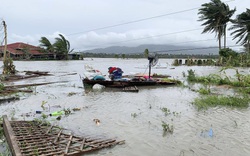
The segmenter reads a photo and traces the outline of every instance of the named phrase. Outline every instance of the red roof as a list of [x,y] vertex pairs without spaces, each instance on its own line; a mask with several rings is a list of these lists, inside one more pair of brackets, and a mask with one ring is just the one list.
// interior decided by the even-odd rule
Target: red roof
[[[22,55],[24,54],[23,50],[26,49],[27,49],[28,52],[33,55],[40,55],[45,54],[39,51],[42,51],[42,48],[27,44],[19,42],[16,43],[8,44],[7,47],[7,51],[15,55],[17,54]],[[0,48],[3,52],[4,47],[5,46],[0,46]]]

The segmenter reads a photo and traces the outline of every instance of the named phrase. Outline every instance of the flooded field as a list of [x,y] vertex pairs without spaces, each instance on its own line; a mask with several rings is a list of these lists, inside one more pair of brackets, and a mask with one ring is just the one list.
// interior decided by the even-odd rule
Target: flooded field
[[[35,118],[40,118],[42,114],[36,114],[36,111],[42,111],[46,114],[64,109],[80,108],[80,111],[76,111],[68,116],[63,116],[60,121],[53,117],[47,118],[50,122],[71,130],[76,134],[107,138],[115,138],[118,140],[125,140],[125,144],[101,150],[87,155],[110,156],[137,156],[141,155],[148,156],[163,156],[167,155],[176,156],[219,156],[223,155],[238,156],[246,156],[250,155],[250,109],[235,109],[224,107],[217,107],[199,111],[192,103],[195,98],[201,96],[197,93],[192,91],[187,87],[176,86],[158,87],[139,87],[139,93],[112,91],[85,91],[80,78],[83,77],[84,69],[84,65],[89,65],[99,70],[104,74],[108,74],[108,67],[113,66],[118,66],[124,71],[124,75],[132,73],[148,73],[148,70],[143,68],[148,64],[148,59],[94,59],[96,58],[77,61],[15,61],[16,69],[20,71],[32,70],[47,71],[54,75],[44,77],[34,78],[8,83],[8,85],[16,84],[48,82],[65,81],[66,82],[34,87],[30,87],[34,90],[34,93],[22,95],[20,100],[0,104],[0,115],[8,115],[8,119],[23,120],[31,120]],[[159,59],[160,65],[167,68],[152,69],[152,73],[163,74],[167,74],[178,80],[185,81],[183,74],[192,68],[199,75],[207,75],[211,73],[219,73],[221,67],[200,67],[196,66],[192,67],[182,66],[176,67],[170,66],[173,60],[167,59]],[[173,127],[173,133],[163,133],[163,123]],[[235,74],[235,70],[228,70],[227,72],[230,76]],[[250,75],[249,69],[242,69],[240,71]],[[167,108],[170,112],[166,115],[161,108]],[[100,125],[96,124],[92,119],[100,119]],[[225,88],[217,91],[220,92],[228,92]]]

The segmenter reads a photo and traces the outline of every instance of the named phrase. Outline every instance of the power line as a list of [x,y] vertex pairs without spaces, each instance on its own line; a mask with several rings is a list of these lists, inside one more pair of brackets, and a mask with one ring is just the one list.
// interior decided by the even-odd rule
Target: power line
[[[212,46],[214,47],[204,47],[194,48],[190,48],[176,49],[165,50],[155,51],[152,52],[156,53],[164,53],[171,52],[182,51],[197,50],[212,49],[217,49],[220,47],[216,46]],[[226,47],[229,47],[227,48],[232,47],[241,47],[241,45],[231,45]]]
[[[162,34],[151,36],[139,38],[127,40],[117,42],[113,42],[105,44],[103,44],[95,45],[98,47],[104,45],[110,45],[117,44],[121,43],[134,41],[147,39],[151,38],[162,37],[164,36],[177,34],[182,33],[188,32],[195,31],[203,29],[204,28],[195,28],[197,29],[192,29],[186,30],[175,32],[170,33]],[[199,42],[204,41],[215,40],[217,39],[207,39],[205,40],[197,40],[195,41],[181,42],[178,43],[186,43]],[[231,37],[226,37],[229,38],[233,38]]]
[[186,12],[198,9],[199,8],[201,7],[197,7],[195,8],[189,9],[175,12],[164,14],[159,15],[146,18],[136,20],[122,23],[108,26],[100,27],[101,28],[96,28],[85,31],[75,33],[69,34],[66,36],[70,36],[79,34],[88,32],[93,31],[105,29],[110,28],[116,27],[124,25],[126,25],[130,24],[144,21],[153,19],[167,16],[180,13]]
[[[194,8],[188,9],[175,12],[163,14],[155,16],[153,16],[149,17],[136,20],[131,21],[118,24],[106,26],[92,29],[80,32],[72,33],[67,35],[67,36],[71,36],[84,33],[92,31],[102,30],[104,29],[116,27],[124,25],[133,24],[131,23],[136,23],[144,21],[153,19],[158,18],[164,17],[167,16],[181,13],[190,11],[195,10],[200,8],[202,7],[196,7]],[[226,2],[230,2],[235,0],[228,0],[230,1],[224,1]]]
[[[201,42],[208,41],[212,41],[217,39],[212,38],[214,39],[207,39],[201,40],[197,40],[182,42],[171,42],[168,44],[172,43],[170,44],[177,44],[190,43]],[[227,39],[232,38],[234,37],[226,37]]]
[[[193,31],[204,29],[205,28],[195,28],[197,29],[192,29],[186,30],[175,32],[164,34],[162,34],[151,36],[139,38],[127,40],[116,42],[114,42],[102,44],[97,45],[97,47],[103,45],[108,45],[117,44],[121,43],[134,41],[146,39],[152,38],[165,36],[170,35],[182,33]],[[168,15],[178,13],[188,11],[186,10],[182,10],[184,11],[174,12],[176,13],[171,13],[169,14]],[[160,16],[154,16],[155,18],[157,17],[164,16],[162,15],[158,15]],[[219,27],[227,24],[223,24],[221,25],[216,26]],[[235,1],[233,0],[229,0],[231,1],[226,1],[228,2]],[[194,8],[192,9],[187,9],[190,10],[196,9],[198,8]],[[118,24],[120,25],[115,25],[113,26],[118,26],[123,24]],[[202,41],[200,40],[196,41],[194,42],[197,42]],[[190,41],[186,43],[190,43],[193,41]],[[132,23],[133,21],[129,22],[127,23]],[[104,27],[102,28],[106,28],[108,27]],[[167,15],[167,14],[164,14],[165,15]],[[151,18],[146,18],[149,19]],[[136,20],[139,21],[141,20]],[[111,27],[113,27],[112,25]],[[100,29],[102,29],[101,27]]]
[[[169,33],[156,35],[147,37],[133,39],[127,40],[117,42],[107,43],[110,44],[116,44],[121,43],[134,41],[139,40],[147,39],[151,38],[160,37],[164,36],[177,34],[182,33],[193,31],[199,30],[204,28],[195,28],[197,29],[193,29],[181,31]],[[100,44],[103,45],[107,45],[105,44]]]

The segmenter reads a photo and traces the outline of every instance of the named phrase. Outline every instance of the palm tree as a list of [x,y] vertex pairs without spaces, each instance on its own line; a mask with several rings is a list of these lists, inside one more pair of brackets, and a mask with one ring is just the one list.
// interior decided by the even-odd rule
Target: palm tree
[[39,39],[40,45],[40,46],[44,47],[48,52],[53,52],[54,49],[53,46],[49,40],[45,37],[41,37],[40,41]]
[[53,44],[55,51],[56,51],[58,55],[59,54],[63,57],[65,58],[63,59],[68,59],[68,54],[73,51],[73,50],[74,49],[70,50],[70,42],[67,40],[65,38],[62,34],[59,34],[60,38],[58,37],[54,39],[56,40],[54,44]]
[[200,14],[198,22],[199,21],[206,21],[201,25],[205,27],[202,33],[207,33],[209,32],[214,33],[215,31],[215,36],[216,36],[219,42],[219,49],[221,49],[221,39],[223,35],[224,37],[224,48],[226,48],[226,25],[230,20],[231,16],[233,15],[236,10],[237,9],[230,10],[228,5],[227,5],[219,0],[211,0],[211,2],[209,3],[202,4],[202,8],[200,8],[198,14]]
[[232,22],[233,20],[231,18],[235,12],[236,10],[236,8],[235,8],[232,10],[230,10],[229,6],[224,3],[222,3],[222,8],[224,9],[220,10],[222,15],[222,19],[221,22],[223,26],[224,43],[224,48],[226,48],[226,32],[227,24],[228,22]]
[[250,9],[246,9],[246,12],[244,12],[238,15],[237,16],[233,23],[233,25],[228,29],[231,30],[235,30],[230,34],[233,35],[234,35],[233,40],[237,38],[238,38],[237,43],[236,41],[237,45],[240,41],[240,45],[247,45],[248,54],[249,52],[250,54],[249,48],[250,50]]
[[40,37],[42,38],[38,41],[42,44],[39,45],[43,47],[47,50],[46,51],[54,54],[54,56],[55,60],[57,56],[55,55],[59,55],[60,59],[68,59],[68,54],[73,51],[73,50],[74,49],[70,50],[70,42],[67,40],[65,38],[62,34],[59,34],[60,37],[55,38],[55,42],[54,44],[50,44],[52,43],[45,37]]
[[39,39],[40,45],[41,47],[45,48],[46,52],[53,53],[54,55],[54,59],[56,59],[56,54],[54,50],[54,48],[50,41],[45,37],[41,37],[40,41]]

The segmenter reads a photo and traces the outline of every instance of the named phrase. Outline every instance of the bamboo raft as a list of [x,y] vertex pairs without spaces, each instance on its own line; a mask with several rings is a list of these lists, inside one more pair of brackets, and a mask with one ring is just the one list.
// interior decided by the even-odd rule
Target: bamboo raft
[[70,156],[81,155],[89,152],[116,145],[125,143],[125,141],[118,141],[114,139],[105,139],[107,140],[99,139],[95,139],[87,137],[83,137],[75,136],[70,133],[66,130],[54,126],[50,126],[42,125],[37,122],[33,121],[8,121],[7,116],[3,116],[3,124],[5,136],[13,156],[30,156],[37,155],[52,156],[59,155]]

